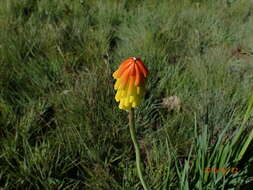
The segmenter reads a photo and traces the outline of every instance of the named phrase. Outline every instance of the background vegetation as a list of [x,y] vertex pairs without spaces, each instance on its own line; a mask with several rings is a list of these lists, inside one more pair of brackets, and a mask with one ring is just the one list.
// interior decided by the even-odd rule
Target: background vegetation
[[[150,187],[157,190],[182,189],[246,189],[253,177],[250,146],[241,162],[235,161],[246,137],[252,129],[250,116],[243,122],[249,99],[252,93],[253,65],[253,2],[249,0],[133,0],[89,0],[60,0],[0,0],[0,189],[43,189],[134,190],[141,189],[135,166],[135,156],[127,124],[127,113],[118,109],[114,96],[112,73],[122,61],[130,56],[142,57],[150,72],[144,103],[136,110],[138,135],[145,169],[145,177]],[[220,172],[205,173],[205,168],[235,168],[239,168],[239,173],[229,173],[225,175]],[[237,142],[234,136],[241,127],[246,128]]]

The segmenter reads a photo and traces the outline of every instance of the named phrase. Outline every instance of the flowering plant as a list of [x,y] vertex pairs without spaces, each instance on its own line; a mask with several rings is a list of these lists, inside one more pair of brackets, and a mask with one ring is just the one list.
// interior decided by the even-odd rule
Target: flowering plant
[[145,182],[142,174],[141,165],[140,154],[140,150],[136,135],[135,128],[134,108],[140,105],[145,86],[145,80],[148,75],[148,71],[143,62],[140,58],[130,57],[122,63],[118,69],[113,74],[113,76],[116,80],[116,84],[115,82],[114,89],[118,91],[115,96],[116,101],[119,102],[119,108],[125,110],[129,112],[129,125],[131,137],[134,145],[136,156],[136,163],[138,175],[144,190],[149,190]]

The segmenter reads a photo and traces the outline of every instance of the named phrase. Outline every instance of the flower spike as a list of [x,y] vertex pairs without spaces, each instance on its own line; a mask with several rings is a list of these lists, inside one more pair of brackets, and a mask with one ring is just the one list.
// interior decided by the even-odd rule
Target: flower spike
[[119,102],[119,108],[125,110],[129,110],[132,108],[139,106],[141,102],[141,97],[143,94],[145,85],[145,81],[148,75],[148,70],[143,63],[143,61],[139,58],[131,57],[126,60],[122,62],[122,63],[119,67],[113,74],[113,76],[116,80],[116,82],[113,89],[117,90],[115,97],[116,101]]

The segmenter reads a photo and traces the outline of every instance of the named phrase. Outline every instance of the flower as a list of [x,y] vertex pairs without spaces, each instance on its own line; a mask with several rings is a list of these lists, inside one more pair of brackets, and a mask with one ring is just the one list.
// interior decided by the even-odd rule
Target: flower
[[142,96],[144,92],[145,82],[145,80],[148,75],[148,71],[147,69],[140,58],[131,57],[126,60],[122,62],[122,63],[119,67],[113,74],[113,76],[116,80],[116,82],[113,89],[117,90],[115,97],[115,101],[120,102],[119,104],[119,108],[125,110],[129,110],[140,105],[141,101],[140,101]]

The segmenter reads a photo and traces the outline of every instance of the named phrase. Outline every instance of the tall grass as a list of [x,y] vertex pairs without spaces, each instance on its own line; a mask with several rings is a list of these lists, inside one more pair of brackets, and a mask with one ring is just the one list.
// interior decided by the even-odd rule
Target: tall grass
[[[1,0],[0,5],[0,138],[0,189],[85,189],[96,190],[119,189],[132,190],[141,189],[135,167],[134,151],[128,131],[126,114],[118,109],[114,97],[112,73],[122,60],[130,56],[142,57],[150,72],[144,104],[136,110],[138,135],[141,146],[141,155],[145,165],[145,175],[151,189],[231,189],[242,188],[251,181],[251,142],[240,162],[236,162],[244,142],[251,130],[252,114],[242,126],[242,122],[252,90],[253,53],[253,36],[252,2],[247,0],[222,1],[214,0],[196,1],[190,0],[132,1],[96,0],[92,1],[20,0]],[[182,102],[180,111],[169,110],[163,105],[162,100],[171,96],[177,96]],[[238,174],[205,173],[205,168],[225,168],[237,166],[240,170]],[[245,127],[236,145],[232,144],[239,127]]]

